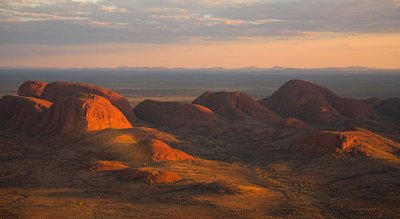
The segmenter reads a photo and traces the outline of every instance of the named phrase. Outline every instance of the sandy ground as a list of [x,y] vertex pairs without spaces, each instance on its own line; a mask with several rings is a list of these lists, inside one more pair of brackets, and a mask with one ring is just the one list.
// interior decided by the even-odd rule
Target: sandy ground
[[[109,130],[82,136],[42,137],[34,137],[9,131],[0,131],[0,218],[289,218],[396,218],[400,213],[400,167],[396,161],[372,158],[354,158],[344,154],[333,154],[311,159],[290,151],[290,142],[304,132],[303,130],[280,130],[265,124],[233,123],[211,129],[179,129],[171,130],[161,127],[157,130],[145,128],[135,128],[131,130]],[[142,181],[123,182],[118,179],[113,171],[97,173],[87,169],[88,162],[98,160],[118,160],[132,167],[146,167],[151,169],[173,171],[184,177],[181,181],[167,184],[147,185]],[[129,155],[129,145],[134,144],[140,139],[149,137],[156,138],[166,142],[173,147],[198,157],[193,161],[150,163],[137,163]]]

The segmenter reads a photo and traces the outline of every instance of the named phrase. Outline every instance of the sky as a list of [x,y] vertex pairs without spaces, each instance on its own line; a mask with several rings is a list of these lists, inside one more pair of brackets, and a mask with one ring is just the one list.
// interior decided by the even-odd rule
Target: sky
[[203,68],[216,67],[235,68],[251,66],[266,67],[276,66],[306,68],[358,66],[381,68],[400,68],[400,0],[161,0],[0,0],[0,67],[76,67],[80,68],[93,67],[170,67]]

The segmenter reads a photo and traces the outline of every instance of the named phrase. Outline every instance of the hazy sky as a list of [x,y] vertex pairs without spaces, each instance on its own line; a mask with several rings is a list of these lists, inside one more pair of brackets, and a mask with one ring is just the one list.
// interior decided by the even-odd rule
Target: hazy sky
[[31,0],[0,0],[0,66],[71,67],[161,66],[170,67],[234,67],[255,66],[266,67],[277,66],[298,67],[359,66],[390,68],[400,68],[400,0],[162,0]]

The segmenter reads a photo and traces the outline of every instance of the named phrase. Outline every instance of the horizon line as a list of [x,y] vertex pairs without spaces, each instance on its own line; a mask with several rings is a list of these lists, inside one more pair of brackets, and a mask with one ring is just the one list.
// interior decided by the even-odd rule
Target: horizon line
[[361,71],[376,70],[384,70],[389,71],[400,70],[400,68],[383,68],[375,67],[355,66],[351,66],[337,67],[333,66],[327,67],[312,67],[308,68],[288,67],[280,66],[266,67],[252,66],[248,66],[233,68],[228,68],[220,66],[199,68],[181,67],[176,67],[154,66],[150,67],[142,66],[128,66],[106,67],[45,67],[23,66],[0,66],[0,70],[62,70],[193,70],[218,70],[222,71],[229,70],[254,71],[265,70],[357,70]]

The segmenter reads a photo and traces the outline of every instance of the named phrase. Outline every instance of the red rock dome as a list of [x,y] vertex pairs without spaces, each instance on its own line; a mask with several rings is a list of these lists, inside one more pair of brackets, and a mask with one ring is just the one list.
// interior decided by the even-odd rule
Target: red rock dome
[[119,94],[113,91],[100,87],[88,84],[68,82],[54,82],[48,84],[42,93],[41,98],[49,101],[56,102],[60,98],[67,96],[76,96],[82,93],[94,94],[103,97],[107,99],[124,114],[127,119],[131,122],[136,118],[131,108],[129,103],[126,98]]
[[375,98],[371,98],[364,101],[369,104],[377,113],[380,117],[388,121],[388,122],[400,124],[400,98],[389,98],[383,99]]
[[310,100],[300,106],[299,107],[294,115],[295,117],[312,124],[331,124],[343,118],[343,117],[337,110],[327,103],[313,100]]
[[31,97],[15,96],[5,96],[0,99],[0,128],[14,128],[25,131],[31,131],[41,120],[44,116],[45,112],[52,106],[52,102]]
[[110,103],[110,101],[100,96],[92,94],[80,94],[76,97],[70,96],[57,97],[53,105],[48,111],[35,130],[36,133],[40,132],[54,134],[83,133],[91,131],[96,131],[110,128],[113,129],[122,129],[131,128],[132,126],[121,111]]
[[172,161],[176,161],[191,160],[196,159],[188,154],[179,150],[174,149],[165,143],[159,140],[155,139],[147,139],[140,142],[134,147],[136,147],[135,160],[141,160],[144,162],[153,162]]
[[27,80],[29,81],[25,81],[19,88],[18,91],[18,95],[20,96],[24,96],[31,97],[40,98],[41,95],[47,84],[48,83],[40,81],[32,80]]
[[258,120],[268,119],[273,120],[279,120],[280,117],[265,107],[258,103],[245,93],[237,92],[205,92],[199,97],[193,101],[193,104],[201,105],[209,108],[219,115],[226,117],[230,119],[237,119],[250,118]]
[[292,117],[300,119],[306,122],[314,123],[329,124],[333,123],[343,118],[368,119],[376,119],[377,117],[373,110],[365,103],[359,100],[348,98],[343,98],[338,96],[333,92],[328,89],[309,82],[298,80],[290,80],[281,87],[271,96],[259,101],[262,104],[285,118]]
[[319,157],[325,155],[337,153],[343,153],[355,157],[362,157],[371,156],[378,159],[387,159],[394,160],[398,159],[396,154],[400,148],[400,144],[396,142],[374,133],[368,130],[357,128],[352,131],[346,131],[340,132],[324,131],[320,132],[316,131],[305,135],[296,140],[293,146],[294,151],[303,153],[305,155],[315,157]]
[[146,121],[153,123],[175,127],[180,126],[208,126],[213,124],[216,122],[217,118],[216,114],[212,111],[206,107],[194,104],[190,104],[181,102],[163,102],[151,100],[145,100],[137,105],[134,110],[136,116]]

